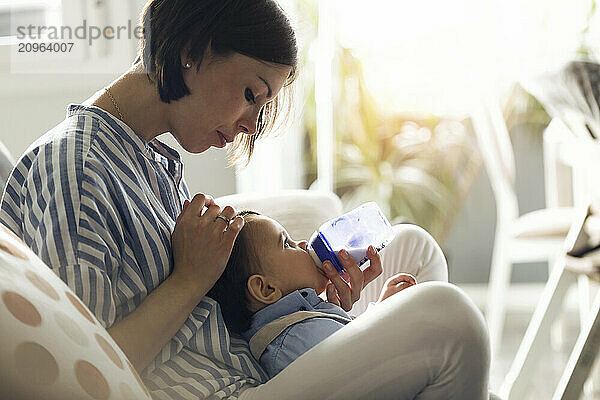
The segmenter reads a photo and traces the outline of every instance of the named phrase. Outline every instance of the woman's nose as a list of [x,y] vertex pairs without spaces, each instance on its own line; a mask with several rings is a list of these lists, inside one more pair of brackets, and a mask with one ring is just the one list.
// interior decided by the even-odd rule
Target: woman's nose
[[243,133],[248,135],[252,135],[256,134],[257,130],[258,118],[258,113],[253,113],[252,115],[247,117],[247,118],[240,120],[238,128],[239,128],[239,131]]

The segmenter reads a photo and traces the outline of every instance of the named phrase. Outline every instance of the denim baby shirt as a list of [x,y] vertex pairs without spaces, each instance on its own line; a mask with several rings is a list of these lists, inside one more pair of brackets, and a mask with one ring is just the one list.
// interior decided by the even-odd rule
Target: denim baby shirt
[[[297,358],[345,325],[338,320],[324,317],[317,317],[302,321],[288,327],[268,345],[259,360],[261,365],[271,379]],[[321,300],[313,288],[297,290],[287,295],[276,302],[260,310],[254,314],[249,329],[241,334],[248,342],[254,334],[267,324],[283,316],[299,311],[316,311],[336,315],[350,319],[351,318],[340,306]]]

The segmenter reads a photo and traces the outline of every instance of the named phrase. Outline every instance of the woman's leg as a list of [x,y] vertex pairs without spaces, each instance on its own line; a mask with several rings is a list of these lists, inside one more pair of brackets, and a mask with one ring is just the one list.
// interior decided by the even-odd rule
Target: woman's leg
[[286,398],[290,400],[313,399],[360,399],[431,400],[436,399],[479,400],[488,399],[487,387],[489,364],[489,341],[485,324],[480,312],[461,290],[447,283],[430,282],[411,287],[390,297],[353,321],[300,357],[267,383],[243,392],[239,399],[246,400],[265,400]]
[[383,272],[380,276],[366,286],[361,293],[361,297],[354,305],[349,314],[354,315],[359,315],[366,310],[369,303],[377,301],[382,287],[388,278],[400,272],[412,273],[417,279],[418,283],[429,281],[448,281],[448,273],[446,260],[439,246],[430,234],[417,225],[407,224],[393,225],[395,237],[381,252]]

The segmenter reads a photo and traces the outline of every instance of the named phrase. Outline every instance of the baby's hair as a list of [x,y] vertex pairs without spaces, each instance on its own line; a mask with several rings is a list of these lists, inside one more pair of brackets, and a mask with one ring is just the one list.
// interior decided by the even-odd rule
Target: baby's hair
[[252,275],[260,272],[259,253],[254,242],[251,237],[251,230],[252,216],[261,215],[253,211],[241,211],[236,215],[244,217],[245,223],[236,239],[228,262],[224,271],[207,295],[219,303],[227,328],[233,333],[241,333],[249,329],[251,318],[253,314],[248,307],[248,300],[246,292],[248,278]]

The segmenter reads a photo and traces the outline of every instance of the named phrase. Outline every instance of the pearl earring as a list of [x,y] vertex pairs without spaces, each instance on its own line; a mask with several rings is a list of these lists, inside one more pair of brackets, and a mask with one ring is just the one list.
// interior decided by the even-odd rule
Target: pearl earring
[[191,67],[190,63],[186,63],[184,67],[187,69],[191,68]]

